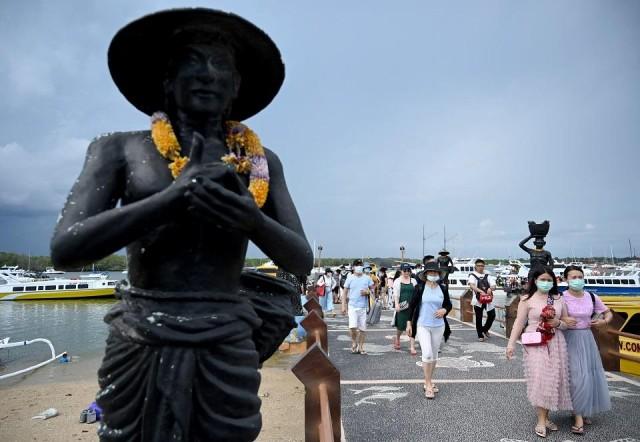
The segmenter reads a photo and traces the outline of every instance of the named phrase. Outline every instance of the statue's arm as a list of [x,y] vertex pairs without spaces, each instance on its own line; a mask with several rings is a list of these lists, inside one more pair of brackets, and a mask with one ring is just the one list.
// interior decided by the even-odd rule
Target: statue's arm
[[165,191],[121,207],[115,207],[124,193],[126,169],[123,144],[124,134],[114,134],[99,138],[90,144],[83,168],[68,197],[51,241],[51,256],[53,264],[58,268],[63,269],[78,267],[98,260],[119,250],[157,226],[165,222],[168,199]]
[[532,249],[531,249],[524,245],[533,237],[530,235],[524,239],[519,243],[519,247],[523,250],[528,253],[531,253]]
[[553,268],[554,264],[554,260],[551,253],[548,251],[547,250],[547,254],[548,266],[549,266]]
[[307,240],[295,206],[292,200],[285,181],[282,164],[277,156],[266,148],[270,179],[269,195],[263,210],[263,223],[250,234],[250,239],[268,256],[280,267],[289,272],[297,275],[308,274],[313,266],[313,257],[311,248]]

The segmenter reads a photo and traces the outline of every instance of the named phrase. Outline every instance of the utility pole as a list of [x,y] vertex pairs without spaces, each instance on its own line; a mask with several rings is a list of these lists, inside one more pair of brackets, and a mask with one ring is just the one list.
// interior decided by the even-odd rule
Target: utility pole
[[632,246],[630,238],[628,239],[629,245],[629,247],[630,257],[634,258]]
[[405,252],[405,248],[404,246],[400,246],[401,258],[401,259],[404,263]]
[[321,256],[323,248],[323,246],[322,245],[318,245],[317,250],[318,248],[318,266],[320,269],[321,265]]
[[446,225],[444,225],[443,228],[443,249],[446,250]]

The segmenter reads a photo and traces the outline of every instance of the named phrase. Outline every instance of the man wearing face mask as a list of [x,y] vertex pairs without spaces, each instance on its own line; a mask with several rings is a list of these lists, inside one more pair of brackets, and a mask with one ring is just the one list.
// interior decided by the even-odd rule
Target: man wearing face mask
[[370,277],[364,274],[362,265],[355,266],[353,275],[346,280],[345,285],[345,290],[342,301],[342,315],[347,314],[347,303],[348,309],[349,326],[352,343],[351,350],[352,354],[366,354],[364,345],[367,323],[366,325],[367,315],[368,299],[374,286],[374,284]]

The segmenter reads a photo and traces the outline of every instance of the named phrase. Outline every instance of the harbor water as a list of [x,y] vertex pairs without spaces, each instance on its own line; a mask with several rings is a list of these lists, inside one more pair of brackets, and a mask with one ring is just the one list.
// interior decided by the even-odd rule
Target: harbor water
[[[107,326],[102,319],[115,302],[115,298],[95,299],[47,300],[35,301],[14,301],[0,302],[0,339],[9,337],[11,343],[40,338],[51,340],[57,354],[67,351],[73,360],[73,364],[83,364],[90,360],[95,366],[95,360],[102,357],[107,336]],[[50,358],[50,348],[44,343],[35,343],[30,345],[0,350],[0,375],[27,367]],[[37,370],[39,375],[34,378],[45,378],[58,377],[64,374],[63,365],[55,362]],[[119,272],[110,272],[109,279],[121,280],[124,275]],[[75,278],[80,274],[69,272],[62,277],[66,278]],[[15,378],[10,382],[16,382]]]

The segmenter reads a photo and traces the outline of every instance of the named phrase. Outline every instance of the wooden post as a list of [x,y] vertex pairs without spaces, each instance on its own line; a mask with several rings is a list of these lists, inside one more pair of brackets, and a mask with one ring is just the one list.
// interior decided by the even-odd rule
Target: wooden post
[[320,346],[320,342],[316,342],[306,351],[293,367],[292,371],[305,386],[305,442],[318,442],[339,441],[341,437],[341,418],[340,373],[327,356]]
[[307,332],[307,349],[317,342],[319,343],[321,348],[328,354],[327,325],[318,314],[316,310],[311,310],[305,318],[300,322]]
[[471,301],[473,294],[472,290],[468,289],[464,295],[460,297],[460,317],[463,322],[472,322],[474,318],[473,307],[472,309]]
[[618,336],[612,333],[609,333],[609,330],[618,330],[624,325],[624,319],[617,313],[613,312],[613,318],[610,324],[606,328],[598,329],[592,329],[601,357],[604,369],[608,371],[620,371],[620,359],[617,357],[611,354],[611,352],[619,352],[619,341]]
[[517,316],[517,312],[518,306],[520,302],[520,297],[521,296],[517,295],[509,305],[505,307],[505,333],[507,338],[509,338],[514,324]]
[[321,306],[318,301],[317,298],[310,296],[307,295],[307,299],[308,301],[303,306],[308,313],[312,313],[310,312],[314,311],[317,313],[320,318],[324,317]]

